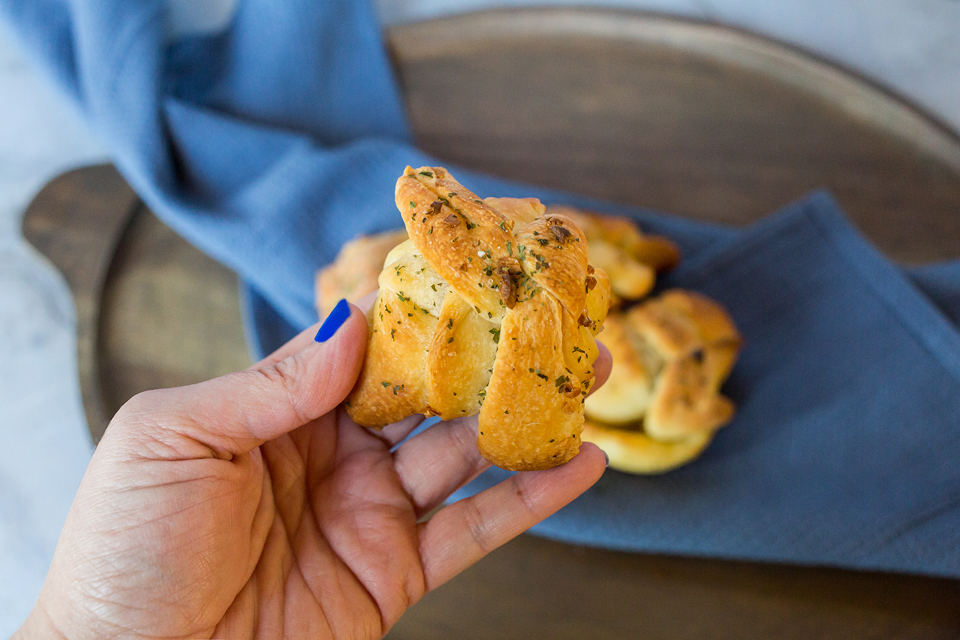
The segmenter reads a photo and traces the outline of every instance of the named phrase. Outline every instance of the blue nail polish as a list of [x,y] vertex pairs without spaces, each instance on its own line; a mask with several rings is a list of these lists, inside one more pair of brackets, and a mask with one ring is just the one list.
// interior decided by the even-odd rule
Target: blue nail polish
[[351,309],[346,299],[341,299],[322,324],[315,338],[315,342],[322,343],[330,339],[351,315]]

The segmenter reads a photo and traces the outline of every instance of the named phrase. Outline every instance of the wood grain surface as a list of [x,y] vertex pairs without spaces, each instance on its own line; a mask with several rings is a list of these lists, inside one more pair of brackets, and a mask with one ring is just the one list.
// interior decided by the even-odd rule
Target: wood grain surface
[[735,640],[914,639],[937,640],[960,637],[960,581],[815,568],[658,556],[593,549],[553,542],[525,535],[506,545],[411,608],[388,635],[389,640],[533,640]]
[[68,172],[43,188],[24,215],[24,237],[52,261],[66,278],[74,298],[78,325],[78,366],[85,414],[93,442],[99,442],[109,421],[123,403],[140,391],[195,383],[249,366],[241,322],[236,275],[183,240],[148,210],[112,166],[96,166]]
[[77,170],[64,174],[42,189],[31,203],[24,215],[23,230],[25,239],[51,260],[64,276],[73,295],[77,319],[78,363],[82,399],[89,429],[94,442],[98,442],[109,419],[120,406],[105,400],[112,394],[115,376],[101,377],[101,370],[104,366],[108,374],[113,371],[113,363],[104,362],[100,348],[101,302],[111,263],[118,246],[124,242],[124,231],[136,210],[143,208],[136,195],[119,174],[109,166]]
[[[895,260],[920,262],[960,256],[960,145],[957,136],[914,108],[856,76],[763,38],[713,25],[619,11],[546,9],[489,12],[394,28],[387,36],[419,145],[443,159],[508,177],[708,220],[745,224],[817,187],[830,187],[859,227]],[[418,603],[388,635],[392,639],[469,638],[953,638],[960,637],[960,581],[826,569],[622,553],[571,546],[524,535]],[[235,276],[185,243],[147,211],[111,167],[93,167],[66,174],[43,189],[24,218],[24,235],[64,272],[76,299],[79,323],[81,384],[92,436],[98,440],[108,419],[124,400],[141,389],[193,382],[247,365]]]
[[441,158],[493,174],[702,219],[743,225],[815,189],[829,187],[858,226],[892,258],[911,263],[960,256],[960,147],[957,136],[859,78],[768,41],[723,27],[631,13],[566,10],[495,12],[407,26],[390,39],[419,146]]

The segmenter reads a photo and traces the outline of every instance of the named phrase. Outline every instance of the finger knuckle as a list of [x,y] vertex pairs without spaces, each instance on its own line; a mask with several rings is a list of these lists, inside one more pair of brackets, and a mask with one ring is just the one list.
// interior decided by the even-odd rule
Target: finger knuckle
[[305,374],[305,364],[299,354],[285,359],[273,365],[252,372],[264,390],[281,394],[285,402],[294,413],[297,419],[302,423],[308,422],[310,416],[304,401],[302,380]]
[[469,501],[464,507],[463,518],[469,532],[474,543],[484,556],[497,547],[492,542],[487,522],[475,501]]

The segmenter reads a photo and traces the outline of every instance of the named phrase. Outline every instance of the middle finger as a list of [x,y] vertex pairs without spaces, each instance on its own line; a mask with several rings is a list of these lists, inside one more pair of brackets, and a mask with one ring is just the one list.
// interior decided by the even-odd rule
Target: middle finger
[[395,467],[404,488],[414,504],[418,517],[432,510],[456,490],[474,478],[489,467],[490,463],[481,456],[476,446],[477,428],[477,418],[473,417],[456,419],[437,424],[403,443],[394,454]]

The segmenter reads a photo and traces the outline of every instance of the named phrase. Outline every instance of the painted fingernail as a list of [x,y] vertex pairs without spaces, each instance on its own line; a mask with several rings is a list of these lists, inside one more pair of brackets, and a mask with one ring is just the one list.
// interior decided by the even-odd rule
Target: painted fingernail
[[604,455],[606,463],[605,467],[609,467],[610,463],[609,455],[604,451],[602,451]]
[[322,343],[330,339],[351,315],[351,311],[350,306],[346,299],[341,299],[324,321],[319,330],[315,338],[315,342]]

